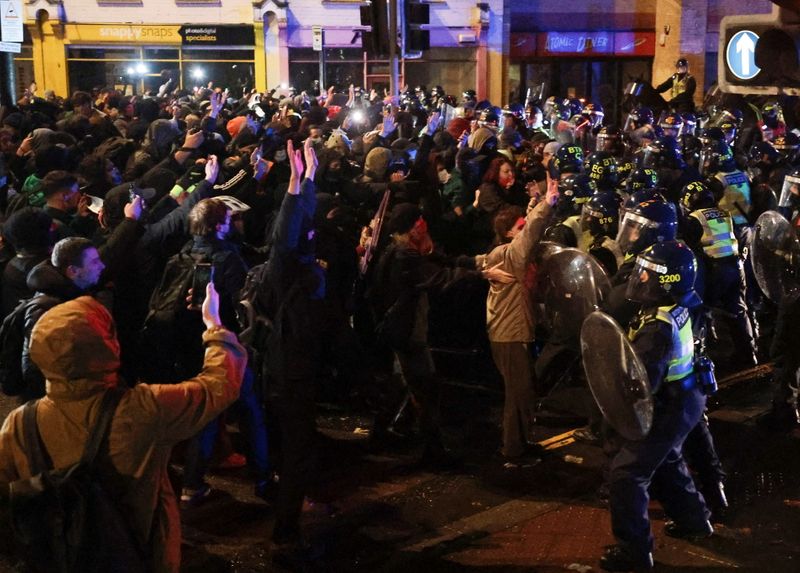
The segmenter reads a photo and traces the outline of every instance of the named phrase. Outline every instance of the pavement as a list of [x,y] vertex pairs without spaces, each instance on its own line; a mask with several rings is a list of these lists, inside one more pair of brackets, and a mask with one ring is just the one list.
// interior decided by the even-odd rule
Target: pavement
[[[375,455],[367,448],[369,413],[356,414],[337,405],[323,404],[320,409],[320,470],[304,507],[303,524],[311,546],[306,571],[399,573],[600,571],[597,563],[604,546],[613,543],[608,510],[596,493],[602,481],[603,454],[600,448],[574,441],[570,432],[577,426],[566,417],[542,416],[534,436],[548,451],[542,462],[513,470],[504,469],[497,453],[502,395],[498,387],[454,383],[446,385],[442,403],[447,441],[461,462],[449,471],[430,471],[415,463],[419,448],[412,444]],[[710,425],[729,478],[727,487],[731,507],[711,538],[694,543],[668,538],[663,533],[664,515],[657,503],[651,503],[657,572],[754,571],[776,573],[800,571],[800,432],[770,433],[758,421],[769,406],[773,387],[768,366],[730,379],[711,402]],[[216,470],[209,477],[213,493],[201,506],[182,509],[184,539],[182,572],[190,573],[289,571],[274,561],[268,542],[273,518],[270,505],[254,496],[246,469]],[[13,404],[3,398],[0,410]],[[232,426],[233,442],[239,437]]]

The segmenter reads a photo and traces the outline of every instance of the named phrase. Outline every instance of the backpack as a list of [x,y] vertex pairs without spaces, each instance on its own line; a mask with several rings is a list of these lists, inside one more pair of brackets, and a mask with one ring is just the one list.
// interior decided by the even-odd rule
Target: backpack
[[24,332],[25,318],[28,308],[35,299],[35,298],[22,300],[9,315],[7,315],[0,326],[0,387],[3,393],[10,396],[18,396],[24,389],[25,385],[22,368],[22,355],[24,347]]
[[185,249],[168,259],[161,280],[151,296],[147,314],[140,334],[141,368],[140,376],[147,381],[176,382],[184,379],[185,374],[178,365],[180,352],[187,349],[183,343],[191,333],[198,342],[202,331],[202,320],[199,312],[187,310],[186,297],[191,286],[194,274],[195,264],[202,262],[210,262],[205,255],[192,255],[189,249]]
[[29,402],[24,406],[22,428],[32,477],[9,483],[10,514],[15,546],[21,557],[33,571],[53,573],[97,573],[104,572],[127,573],[143,573],[148,570],[144,552],[136,540],[129,524],[102,483],[94,461],[102,443],[106,441],[113,416],[124,391],[116,388],[107,391],[103,397],[98,423],[92,429],[79,462],[67,468],[51,469],[40,439],[36,418],[38,400]]

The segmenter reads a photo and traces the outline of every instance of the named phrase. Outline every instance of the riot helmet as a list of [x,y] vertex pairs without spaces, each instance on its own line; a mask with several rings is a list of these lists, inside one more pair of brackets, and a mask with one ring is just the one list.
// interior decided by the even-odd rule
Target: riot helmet
[[612,191],[599,191],[591,196],[586,203],[584,203],[581,215],[581,227],[583,231],[587,231],[594,237],[604,236],[611,237],[616,237],[618,230],[620,203],[620,197]]
[[653,112],[650,108],[646,107],[641,107],[632,111],[630,115],[631,120],[635,122],[635,126],[638,128],[647,125],[652,125],[654,120]]
[[591,127],[594,129],[600,128],[602,125],[604,117],[604,113],[602,105],[598,103],[590,103],[585,106],[581,112],[581,115],[589,121]]
[[684,168],[685,166],[678,144],[674,137],[664,136],[658,138],[643,148],[640,166],[646,168],[657,168],[680,169]]
[[523,120],[525,115],[524,108],[521,103],[513,102],[515,103],[510,103],[501,111],[505,115],[511,115],[519,120]]
[[617,165],[618,181],[624,184],[627,179],[628,179],[635,168],[635,164],[630,158],[619,157],[616,159]]
[[462,102],[477,102],[477,96],[476,91],[472,89],[469,89],[462,92]]
[[642,203],[655,199],[663,202],[667,202],[660,188],[642,188],[632,193],[624,201],[620,208],[619,215],[619,221],[623,220],[626,213],[632,210]]
[[701,132],[699,138],[703,146],[706,146],[710,144],[715,141],[725,141],[725,136],[721,129],[717,127],[711,127],[709,128],[704,128]]
[[598,151],[587,156],[584,165],[585,171],[591,179],[595,181],[599,189],[605,190],[612,189],[616,186],[619,180],[617,169],[617,163],[615,158],[610,152],[604,151]]
[[763,106],[761,111],[763,123],[772,130],[776,129],[781,121],[783,120],[783,114],[781,106],[776,102],[769,102]]
[[434,97],[443,97],[447,94],[446,93],[443,87],[438,85],[435,85],[431,90],[430,96]]
[[575,98],[565,98],[561,103],[562,107],[565,111],[566,117],[562,114],[562,119],[567,120],[575,116],[581,115],[583,108],[583,104],[579,99]]
[[581,173],[583,166],[583,152],[581,146],[574,145],[562,145],[555,154],[555,167],[559,174],[572,173]]
[[621,131],[615,126],[605,126],[601,128],[596,137],[596,151],[608,151],[614,153],[620,150],[622,138]]
[[716,201],[710,188],[703,181],[695,181],[685,185],[681,193],[680,205],[686,214],[693,212],[700,209],[708,208],[712,208],[716,206]]
[[493,105],[484,109],[481,113],[478,123],[481,127],[497,128],[500,120],[501,110]]
[[678,220],[674,205],[658,198],[642,202],[626,212],[620,224],[616,240],[623,253],[630,254],[638,254],[647,247],[657,242],[676,239]]
[[724,141],[730,145],[734,145],[737,133],[737,125],[733,121],[729,120],[725,120],[720,123],[718,127],[722,132],[724,137]]
[[658,174],[656,170],[651,168],[636,168],[630,175],[626,181],[626,190],[632,194],[643,189],[655,189],[658,185]]
[[787,208],[797,208],[800,204],[800,167],[785,175],[783,184],[779,200],[779,206]]
[[660,305],[671,301],[684,307],[691,308],[702,303],[694,288],[697,270],[697,262],[690,248],[683,241],[668,240],[650,245],[637,256],[634,268],[629,278],[626,291],[626,297],[633,301],[649,305]]
[[764,141],[753,143],[748,154],[748,165],[753,166],[765,164],[772,165],[779,161],[781,157],[780,153],[772,143]]
[[583,206],[597,190],[596,184],[587,174],[581,173],[571,173],[563,178],[559,183],[559,198],[556,207],[556,216],[560,218],[566,218],[581,214]]
[[683,122],[683,135],[689,135],[694,136],[696,132],[697,124],[697,118],[694,113],[687,112],[681,115]]
[[680,57],[676,62],[676,68],[688,68],[688,62],[686,58]]
[[700,172],[705,176],[712,176],[718,172],[730,172],[736,170],[736,165],[732,151],[729,145],[723,141],[714,141],[703,148],[700,155]]
[[543,113],[541,109],[537,106],[530,103],[525,109],[525,118],[531,128],[538,128],[542,126],[543,120]]
[[786,134],[775,137],[772,143],[775,149],[786,159],[790,161],[793,160],[800,148],[800,138],[794,132],[787,132]]
[[678,113],[670,113],[661,120],[659,124],[663,136],[669,136],[677,139],[682,134],[683,124],[683,119]]

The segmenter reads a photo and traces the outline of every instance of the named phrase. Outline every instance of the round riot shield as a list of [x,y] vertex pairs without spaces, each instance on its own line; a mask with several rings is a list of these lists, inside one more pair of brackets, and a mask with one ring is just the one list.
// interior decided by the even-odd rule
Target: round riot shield
[[550,326],[553,337],[562,340],[579,340],[582,323],[589,314],[598,309],[610,290],[610,282],[605,272],[593,257],[575,248],[562,248],[551,252],[544,258],[539,274],[542,281],[540,285],[544,307],[546,324]]
[[627,338],[613,318],[600,311],[594,311],[583,322],[580,337],[584,369],[590,389],[604,417],[615,430],[626,439],[633,440],[641,439],[647,435],[652,425],[653,417],[653,403],[651,389],[646,370]]
[[780,303],[784,296],[796,294],[800,289],[800,282],[795,266],[800,259],[800,244],[790,223],[776,211],[767,211],[760,216],[756,222],[750,246],[753,270],[759,286],[767,298],[776,303]]

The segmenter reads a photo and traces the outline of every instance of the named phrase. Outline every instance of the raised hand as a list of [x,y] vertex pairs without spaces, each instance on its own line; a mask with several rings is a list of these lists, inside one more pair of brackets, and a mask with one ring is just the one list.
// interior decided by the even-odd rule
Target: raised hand
[[551,207],[555,206],[560,196],[558,188],[558,181],[554,179],[551,179],[548,184],[545,200]]
[[218,161],[216,155],[209,155],[207,160],[205,164],[205,178],[212,186],[216,180],[219,173],[219,166]]
[[287,155],[291,170],[291,178],[296,180],[299,185],[304,172],[304,167],[301,150],[294,150],[293,142],[290,138],[287,142]]
[[318,159],[314,148],[311,142],[311,138],[307,138],[304,143],[304,149],[303,149],[306,167],[306,177],[313,180],[318,166]]
[[217,117],[224,104],[223,93],[216,92],[210,95],[210,117],[215,118]]

